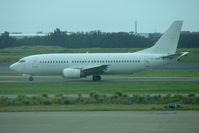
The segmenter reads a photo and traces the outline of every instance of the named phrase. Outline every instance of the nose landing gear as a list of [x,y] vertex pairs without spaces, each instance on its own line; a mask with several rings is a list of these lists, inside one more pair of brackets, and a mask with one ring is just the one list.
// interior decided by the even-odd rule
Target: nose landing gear
[[33,77],[31,75],[28,79],[29,81],[33,81]]
[[29,81],[33,81],[33,78],[31,74],[23,74],[21,75],[25,78],[28,78]]

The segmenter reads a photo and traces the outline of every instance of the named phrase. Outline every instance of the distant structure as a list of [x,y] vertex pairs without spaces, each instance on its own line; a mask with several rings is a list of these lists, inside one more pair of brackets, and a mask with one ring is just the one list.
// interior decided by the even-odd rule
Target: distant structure
[[[48,35],[52,33],[44,33],[40,31],[36,33],[29,33],[15,32],[11,32],[9,35],[10,37],[18,39],[28,38],[39,37],[47,36]],[[69,32],[65,31],[66,36],[67,35],[70,35],[74,33],[75,32]]]
[[135,35],[137,35],[137,18],[135,21]]
[[138,33],[137,28],[138,27],[137,18],[135,21],[135,26],[134,24],[135,28],[134,26],[135,29],[134,34],[133,32],[129,32],[129,34],[133,34],[136,36],[139,36],[147,38],[160,38],[162,34],[160,33]]
[[13,32],[9,34],[9,36],[17,39],[29,38],[36,37],[41,37],[49,35],[46,33],[41,32],[33,33],[29,34],[31,33],[27,34],[25,34],[21,32]]
[[134,35],[137,36],[141,36],[147,38],[149,38],[149,33],[139,33],[137,32],[137,28],[138,24],[137,23],[137,18],[135,21],[135,30]]

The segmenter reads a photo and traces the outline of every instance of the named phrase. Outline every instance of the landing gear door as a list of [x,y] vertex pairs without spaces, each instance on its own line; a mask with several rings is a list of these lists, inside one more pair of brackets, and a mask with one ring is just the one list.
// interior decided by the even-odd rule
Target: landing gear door
[[32,61],[32,67],[34,68],[38,68],[38,57],[37,56],[33,56]]

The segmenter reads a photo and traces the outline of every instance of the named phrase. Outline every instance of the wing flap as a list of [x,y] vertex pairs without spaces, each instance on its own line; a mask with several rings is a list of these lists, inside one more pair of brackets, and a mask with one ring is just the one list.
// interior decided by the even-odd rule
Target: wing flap
[[93,66],[87,67],[82,69],[82,73],[84,73],[86,75],[95,75],[104,74],[106,72],[109,65],[95,65],[97,66]]

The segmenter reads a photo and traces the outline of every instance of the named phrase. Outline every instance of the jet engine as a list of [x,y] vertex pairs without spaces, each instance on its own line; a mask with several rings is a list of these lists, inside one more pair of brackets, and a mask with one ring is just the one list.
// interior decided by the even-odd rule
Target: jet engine
[[67,68],[63,70],[63,77],[66,78],[81,78],[81,70],[77,69]]

